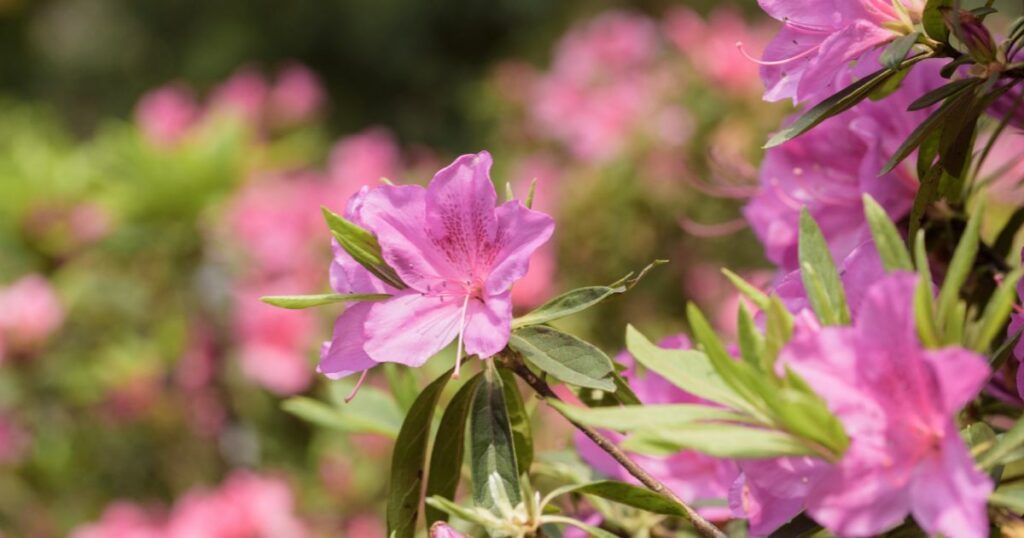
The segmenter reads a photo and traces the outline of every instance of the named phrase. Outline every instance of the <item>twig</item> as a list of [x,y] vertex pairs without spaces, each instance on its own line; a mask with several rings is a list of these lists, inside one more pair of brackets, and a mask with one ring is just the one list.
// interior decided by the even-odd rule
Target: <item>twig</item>
[[[661,482],[642,468],[627,455],[622,450],[591,427],[579,423],[560,412],[565,419],[590,439],[644,485],[653,491],[666,497],[678,505],[683,511],[689,521],[700,534],[708,538],[726,538],[725,534],[714,525],[701,516]],[[506,356],[505,365],[511,369],[535,391],[541,396],[547,399],[560,400],[547,383],[528,369],[519,358]]]

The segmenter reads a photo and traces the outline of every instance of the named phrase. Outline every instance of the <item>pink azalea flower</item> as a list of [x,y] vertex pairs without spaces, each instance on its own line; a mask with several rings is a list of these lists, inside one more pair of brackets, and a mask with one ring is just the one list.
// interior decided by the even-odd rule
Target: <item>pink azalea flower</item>
[[269,96],[269,105],[271,109],[271,116],[275,123],[284,126],[289,126],[302,123],[311,119],[318,113],[325,103],[326,98],[325,93],[318,77],[307,67],[297,63],[292,63],[282,68],[278,75],[275,85],[271,88]]
[[307,357],[317,324],[316,316],[310,311],[293,312],[282,310],[260,302],[258,298],[268,289],[285,289],[286,284],[274,283],[255,289],[244,289],[238,292],[236,304],[236,329],[241,346],[239,352],[241,368],[244,375],[264,387],[278,394],[293,394],[306,390],[312,381]]
[[831,531],[846,536],[866,536],[879,534],[898,525],[910,513],[926,533],[970,538],[988,536],[986,501],[993,488],[990,478],[977,469],[954,421],[959,410],[979,393],[990,372],[984,358],[962,348],[924,349],[918,341],[912,307],[916,276],[908,273],[890,274],[868,289],[853,327],[828,327],[818,330],[798,330],[779,360],[802,376],[825,400],[842,423],[852,443],[840,462],[827,466],[809,486],[805,502],[808,514]]
[[764,51],[761,63],[761,76],[765,85],[765,100],[774,101],[790,98],[795,103],[819,100],[841,89],[843,76],[848,74],[851,62],[869,63],[871,72],[882,66],[864,57],[868,52],[903,35],[887,27],[892,24],[906,26],[920,20],[924,0],[897,0],[907,11],[903,17],[890,0],[847,0],[823,3],[819,0],[758,0],[761,7],[772,17],[785,24]]
[[[702,501],[722,500],[728,497],[730,486],[738,476],[738,468],[732,461],[710,457],[694,451],[685,450],[676,454],[664,457],[629,454],[632,458],[686,502],[698,504]],[[647,372],[642,376],[637,374],[635,360],[625,351],[615,359],[628,367],[622,374],[644,404],[709,403],[682,390],[652,372]],[[577,450],[584,461],[603,474],[619,480],[638,483],[635,479],[588,438],[577,432],[575,436]],[[726,520],[732,514],[727,506],[706,506],[698,509],[703,516],[716,520]],[[663,348],[676,349],[690,348],[690,344],[686,336],[680,335],[665,339],[660,344]],[[619,442],[623,436],[614,432],[603,432],[614,441]]]
[[0,414],[0,465],[12,464],[16,464],[20,462],[31,442],[31,439],[28,433],[10,417],[5,414]]
[[160,516],[152,511],[129,501],[119,501],[108,505],[98,521],[77,527],[70,534],[70,538],[164,538],[166,535],[163,528],[163,522]]
[[751,537],[767,536],[803,511],[809,489],[820,477],[827,464],[821,461],[807,457],[788,457],[765,460],[747,460],[737,462],[742,472],[732,486],[729,493],[729,504],[734,517],[747,519]]
[[216,113],[225,113],[236,116],[251,126],[258,129],[262,127],[270,95],[270,89],[266,78],[258,71],[251,67],[244,67],[239,69],[227,80],[216,87],[210,95],[209,104],[209,109]]
[[247,471],[235,471],[216,490],[193,490],[177,502],[171,514],[165,535],[169,538],[191,538],[200,536],[210,538],[232,538],[246,536],[265,538],[300,538],[310,535],[306,526],[296,515],[292,491],[286,482],[277,478],[263,476]]
[[464,536],[445,523],[440,521],[431,526],[429,534],[429,538],[464,538]]
[[715,84],[732,92],[748,94],[755,89],[760,90],[760,81],[757,64],[746,60],[735,46],[738,41],[753,49],[761,49],[768,41],[763,28],[753,27],[744,20],[741,14],[731,8],[718,8],[711,12],[706,21],[697,13],[686,7],[675,7],[668,12],[663,23],[664,32],[668,38],[690,62],[697,71]]
[[396,179],[402,168],[402,157],[399,145],[393,134],[385,128],[374,127],[343,138],[337,142],[331,150],[328,162],[328,175],[331,186],[331,198],[350,199],[362,186],[374,186],[379,184],[381,178]]
[[384,258],[409,288],[393,291],[353,263],[343,252],[337,253],[332,268],[332,286],[341,293],[378,293],[382,290],[393,292],[390,300],[352,305],[337,320],[332,341],[324,347],[319,371],[337,377],[365,370],[380,362],[395,362],[417,367],[457,338],[459,362],[463,348],[467,354],[487,358],[499,352],[508,342],[511,323],[511,285],[527,273],[530,255],[550,237],[554,226],[552,219],[543,213],[525,208],[518,200],[495,207],[497,196],[489,175],[492,162],[489,152],[462,156],[436,174],[427,188],[416,186],[383,186],[363,191],[351,200],[345,213],[377,236]]
[[797,247],[799,214],[805,206],[820,226],[836,259],[843,259],[858,245],[871,237],[863,212],[862,193],[870,193],[894,220],[898,220],[908,213],[917,189],[916,173],[912,170],[913,156],[888,174],[878,175],[884,164],[917,125],[927,117],[929,111],[906,112],[906,107],[913,100],[942,83],[933,65],[918,65],[909,74],[898,91],[881,101],[866,101],[846,112],[828,120],[802,136],[767,151],[761,167],[759,191],[744,209],[744,214],[764,246],[767,257],[785,271],[797,270]]
[[198,120],[200,115],[199,106],[189,89],[179,84],[171,84],[151,91],[142,96],[135,108],[135,122],[148,142],[157,146],[166,147],[175,145],[183,138]]
[[51,334],[59,328],[66,315],[64,307],[48,280],[41,275],[31,274],[21,278],[0,291],[0,332],[4,333],[5,346],[11,351],[29,351],[35,349],[47,340]]
[[[886,272],[873,241],[868,241],[855,248],[837,267],[846,295],[846,299],[852,319],[857,319],[861,305],[869,287],[885,276]],[[797,313],[810,307],[799,269],[784,275],[777,283],[774,290],[790,312]]]

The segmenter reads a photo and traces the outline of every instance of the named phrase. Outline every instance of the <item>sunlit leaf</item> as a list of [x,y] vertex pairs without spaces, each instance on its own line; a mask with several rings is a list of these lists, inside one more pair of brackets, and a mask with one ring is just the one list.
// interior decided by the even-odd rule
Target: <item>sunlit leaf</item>
[[[449,403],[440,421],[430,459],[430,468],[426,489],[426,496],[430,497],[435,495],[446,498],[455,498],[463,464],[465,445],[465,436],[470,410],[478,387],[483,378],[482,372],[469,380],[462,386]],[[426,524],[428,529],[435,521],[448,521],[446,512],[428,505],[426,509]]]
[[613,369],[611,361],[604,352],[592,345],[576,337],[545,326],[529,326],[513,332],[509,341],[509,346],[521,354],[531,364],[562,382],[577,386],[597,389],[610,392],[615,390],[615,384],[611,377]]
[[325,294],[301,295],[264,296],[259,299],[266,304],[287,309],[302,309],[336,303],[341,302],[368,301],[378,301],[386,299],[392,296],[385,294],[346,294],[329,293]]
[[477,388],[474,398],[470,418],[470,445],[472,488],[474,503],[479,507],[486,508],[497,515],[501,513],[502,504],[507,501],[514,508],[521,500],[518,468],[501,377],[492,371]]

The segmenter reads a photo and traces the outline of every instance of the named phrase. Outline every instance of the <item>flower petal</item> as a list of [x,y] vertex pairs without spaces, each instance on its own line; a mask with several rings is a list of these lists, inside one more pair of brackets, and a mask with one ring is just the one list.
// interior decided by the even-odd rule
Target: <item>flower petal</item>
[[729,491],[729,503],[733,516],[748,519],[750,535],[756,537],[767,536],[802,512],[805,500],[801,497],[778,497],[752,483],[745,474],[741,474],[732,485]]
[[850,62],[858,59],[871,49],[896,37],[895,33],[864,20],[856,20],[841,30],[834,33],[824,40],[814,57],[801,75],[797,91],[797,98],[801,101],[813,101],[834,93],[842,88],[836,83],[840,74],[849,69]]
[[905,518],[910,509],[910,500],[907,492],[905,470],[898,465],[888,468],[875,465],[859,465],[854,454],[847,453],[842,462],[828,471],[811,491],[807,498],[807,509],[810,516],[829,530],[842,536],[873,536],[896,526]]
[[948,426],[940,454],[921,462],[910,487],[911,504],[915,520],[930,535],[938,534],[968,538],[982,538],[989,535],[986,503],[993,487],[990,478],[976,469],[975,464],[952,422]]
[[890,273],[866,292],[859,308],[860,312],[856,321],[856,328],[864,341],[877,343],[879,347],[890,350],[894,353],[908,352],[919,348],[913,305],[913,300],[917,279],[916,274],[903,272]]
[[462,312],[462,303],[451,297],[423,295],[414,291],[408,290],[388,300],[372,304],[365,325],[365,333],[368,338],[363,348],[373,360],[380,362],[395,362],[414,367],[420,366],[454,340],[457,335]]
[[494,210],[497,216],[499,249],[494,258],[492,267],[486,283],[487,294],[498,294],[508,291],[515,281],[526,275],[531,255],[550,238],[554,229],[554,220],[544,213],[526,208],[518,201],[509,201]]
[[369,192],[364,200],[361,215],[366,227],[375,234],[381,246],[384,259],[397,273],[405,284],[416,290],[427,292],[444,285],[444,281],[459,276],[426,233],[426,190],[419,186],[381,186]]
[[944,408],[947,413],[955,414],[980,392],[991,372],[987,362],[977,354],[962,348],[953,347],[939,350],[928,350],[923,353],[923,358],[933,371],[939,387]]
[[338,318],[334,325],[332,340],[324,345],[321,351],[321,356],[317,371],[332,379],[339,379],[349,375],[369,369],[378,364],[366,354],[363,348],[366,339],[364,325],[372,303],[359,303],[348,307]]
[[463,339],[465,351],[470,355],[476,354],[481,358],[488,358],[498,353],[507,345],[510,334],[512,314],[511,292],[506,292],[500,295],[488,296],[485,301],[471,299],[467,305],[466,322]]
[[492,160],[489,152],[483,151],[478,154],[462,155],[451,164],[436,173],[426,190],[426,232],[452,265],[458,269],[461,275],[482,277],[494,249],[497,231],[495,208],[497,197],[490,175]]

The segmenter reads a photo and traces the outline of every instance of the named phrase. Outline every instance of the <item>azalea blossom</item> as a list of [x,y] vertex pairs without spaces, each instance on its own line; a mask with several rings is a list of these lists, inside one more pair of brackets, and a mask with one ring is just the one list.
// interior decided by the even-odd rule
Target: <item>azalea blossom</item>
[[431,526],[429,534],[429,538],[464,538],[464,535],[458,532],[446,523],[439,521]]
[[862,195],[867,192],[884,208],[892,219],[898,220],[909,212],[918,187],[916,175],[912,168],[913,156],[887,174],[878,175],[886,162],[919,123],[929,116],[929,110],[906,112],[909,102],[943,83],[935,66],[923,64],[912,69],[897,92],[880,101],[865,101],[848,111],[829,119],[803,135],[766,151],[759,175],[759,190],[744,209],[744,215],[763,244],[767,257],[784,271],[798,269],[797,250],[800,212],[805,207],[819,224],[835,259],[843,259],[857,246],[871,237],[864,213]]
[[40,274],[30,274],[20,278],[5,288],[0,289],[0,340],[7,351],[14,352],[33,351],[45,342],[62,324],[66,315],[65,309],[50,282]]
[[850,64],[854,62],[870,63],[870,71],[881,69],[881,65],[864,58],[868,52],[913,31],[913,25],[920,21],[924,0],[842,0],[834,2],[822,2],[818,0],[759,0],[760,5],[768,15],[785,24],[765,49],[761,62],[761,77],[765,86],[764,100],[776,101],[788,98],[795,104],[806,101],[815,102],[841,89],[843,76],[849,73]]
[[924,349],[918,340],[913,311],[913,298],[917,277],[908,273],[893,273],[868,288],[853,326],[798,330],[780,356],[780,362],[802,376],[826,401],[830,410],[838,417],[852,442],[840,462],[817,471],[807,490],[805,504],[809,515],[828,529],[843,536],[873,536],[899,525],[910,513],[926,533],[969,538],[988,536],[986,501],[993,488],[990,478],[977,468],[959,433],[954,417],[978,393],[990,374],[985,359],[963,348]]
[[140,99],[135,108],[135,121],[147,141],[155,146],[168,147],[178,143],[189,131],[200,117],[199,105],[188,88],[180,84],[170,84],[148,92]]
[[398,290],[387,287],[338,248],[332,268],[332,286],[340,293],[391,293],[389,300],[351,305],[337,320],[332,341],[324,347],[319,370],[335,378],[363,371],[381,362],[394,362],[416,367],[457,339],[456,375],[463,348],[467,354],[487,358],[504,349],[510,334],[512,312],[511,285],[526,274],[531,254],[548,240],[554,228],[553,220],[546,214],[525,208],[519,201],[509,201],[495,207],[497,196],[489,175],[492,162],[489,152],[462,156],[436,174],[427,187],[386,185],[362,191],[348,203],[345,215],[377,236],[385,260],[408,288]]
[[[708,456],[692,450],[684,450],[669,456],[650,456],[630,453],[630,457],[687,503],[698,503],[726,499],[739,471],[735,462]],[[616,361],[628,367],[621,373],[644,405],[688,403],[709,404],[709,402],[684,391],[660,376],[650,371],[639,373],[634,359],[627,351],[616,357]],[[639,482],[586,436],[578,432],[574,436],[580,457],[589,465],[603,474],[615,479],[635,483]],[[732,514],[726,506],[703,506],[697,509],[702,516],[715,520],[726,520]],[[691,343],[683,334],[663,339],[659,346],[669,349],[688,349]],[[621,441],[625,436],[612,432],[601,432],[615,442]]]

